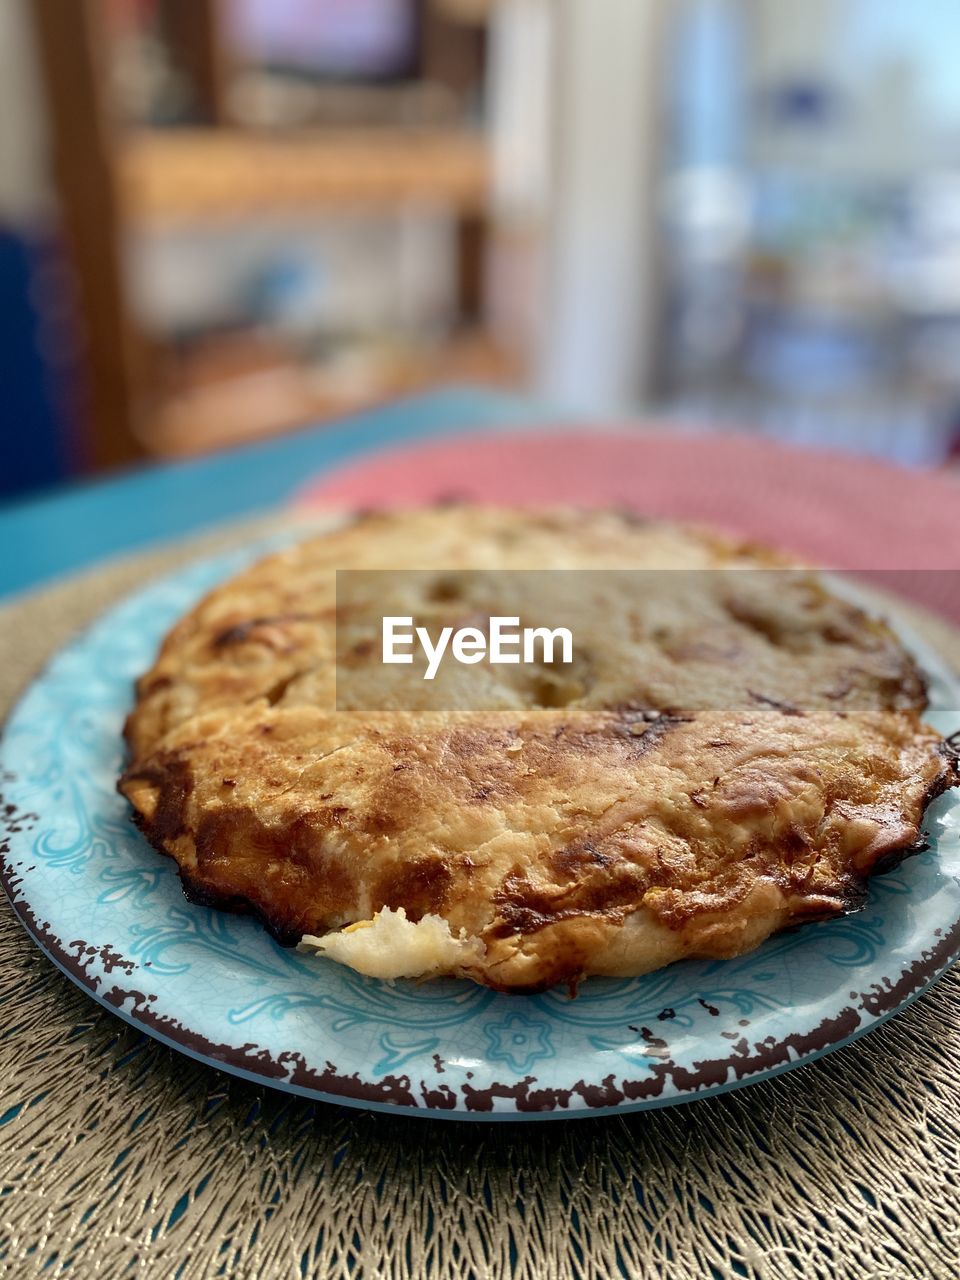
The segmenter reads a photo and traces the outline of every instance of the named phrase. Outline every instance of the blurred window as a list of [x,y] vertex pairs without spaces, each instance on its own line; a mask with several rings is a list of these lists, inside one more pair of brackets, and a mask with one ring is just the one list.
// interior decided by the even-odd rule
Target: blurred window
[[838,445],[918,463],[939,461],[950,451],[960,424],[960,82],[955,71],[955,51],[960,45],[960,6],[933,0],[810,0],[792,7],[775,0],[686,0],[676,6],[666,94],[668,125],[661,206],[666,252],[662,386],[678,413],[755,426],[801,442]]

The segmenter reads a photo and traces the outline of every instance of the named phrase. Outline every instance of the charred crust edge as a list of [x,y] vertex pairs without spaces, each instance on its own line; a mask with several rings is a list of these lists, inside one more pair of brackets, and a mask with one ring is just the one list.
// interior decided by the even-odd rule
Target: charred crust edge
[[[659,1098],[670,1084],[681,1101],[728,1084],[731,1069],[739,1084],[752,1076],[832,1049],[863,1028],[864,1015],[877,1020],[920,992],[960,953],[960,921],[896,979],[852,995],[853,1003],[805,1034],[790,1034],[778,1042],[762,1041],[751,1046],[745,1037],[731,1047],[731,1055],[682,1068],[668,1057],[654,1063],[643,1079],[617,1081],[612,1074],[599,1083],[576,1082],[570,1089],[539,1088],[533,1075],[508,1085],[495,1082],[482,1089],[465,1082],[459,1086],[466,1112],[491,1113],[497,1100],[512,1100],[517,1114],[567,1110],[575,1093],[588,1111]],[[0,880],[18,918],[38,944],[81,987],[135,1023],[223,1067],[259,1075],[269,1082],[283,1079],[293,1087],[324,1095],[331,1101],[375,1102],[411,1114],[455,1111],[458,1099],[449,1086],[443,1086],[442,1097],[423,1080],[419,1081],[420,1102],[410,1076],[389,1076],[378,1082],[362,1080],[357,1073],[344,1074],[329,1060],[320,1069],[307,1063],[301,1054],[287,1051],[276,1056],[255,1044],[216,1045],[172,1018],[156,1014],[149,995],[115,985],[101,993],[99,979],[89,974],[79,957],[85,942],[78,940],[68,950],[49,925],[37,919],[20,887],[21,882],[9,858],[10,846],[8,839],[0,841]],[[22,816],[0,796],[0,821],[9,830],[20,826]]]

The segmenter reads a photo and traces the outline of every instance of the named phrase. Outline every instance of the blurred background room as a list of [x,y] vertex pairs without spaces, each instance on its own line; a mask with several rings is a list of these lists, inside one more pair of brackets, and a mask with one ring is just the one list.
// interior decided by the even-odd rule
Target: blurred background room
[[9,498],[124,465],[196,457],[323,423],[427,389],[465,384],[511,391],[561,417],[747,433],[929,468],[949,466],[960,436],[960,6],[936,0],[602,0],[5,0],[0,7],[0,495]]

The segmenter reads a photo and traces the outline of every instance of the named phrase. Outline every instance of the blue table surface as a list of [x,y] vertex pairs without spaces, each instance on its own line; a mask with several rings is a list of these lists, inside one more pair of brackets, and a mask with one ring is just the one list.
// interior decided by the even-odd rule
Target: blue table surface
[[316,475],[363,454],[417,440],[557,420],[561,415],[526,398],[464,386],[401,401],[334,423],[309,428],[284,437],[189,461],[148,465],[104,479],[70,484],[36,497],[21,499],[0,507],[0,596],[13,594],[92,564],[102,558],[183,536],[221,522],[267,512]]

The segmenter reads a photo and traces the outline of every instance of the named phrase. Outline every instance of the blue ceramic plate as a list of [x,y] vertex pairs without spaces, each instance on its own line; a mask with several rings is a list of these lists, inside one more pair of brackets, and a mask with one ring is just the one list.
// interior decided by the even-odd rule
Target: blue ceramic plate
[[[43,950],[93,997],[128,1021],[193,1057],[253,1080],[316,1098],[372,1108],[463,1119],[563,1118],[662,1106],[739,1087],[810,1060],[868,1031],[921,993],[960,954],[960,798],[955,791],[935,802],[927,819],[931,850],[874,882],[863,913],[777,937],[747,957],[726,962],[683,963],[638,980],[589,980],[574,1001],[562,991],[512,998],[454,981],[384,985],[325,961],[282,949],[254,921],[193,906],[183,898],[173,863],[158,856],[138,833],[114,784],[122,761],[121,728],[136,676],[147,668],[166,629],[204,592],[266,549],[259,547],[192,566],[124,601],[61,652],[24,696],[6,726],[1,755],[7,836],[2,864],[3,882],[21,920]],[[946,735],[958,729],[957,690],[935,655],[905,636],[931,678],[931,721]]]

